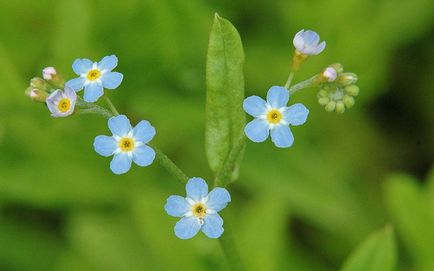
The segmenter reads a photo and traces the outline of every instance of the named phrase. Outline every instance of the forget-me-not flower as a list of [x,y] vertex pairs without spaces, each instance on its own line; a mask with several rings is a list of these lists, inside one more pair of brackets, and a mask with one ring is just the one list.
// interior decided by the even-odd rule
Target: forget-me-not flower
[[110,164],[110,168],[114,174],[122,174],[128,172],[131,166],[132,160],[136,164],[143,167],[152,164],[155,157],[155,151],[150,147],[146,145],[156,134],[155,128],[146,120],[141,121],[133,128],[125,115],[119,115],[108,119],[108,126],[113,135],[111,136],[100,135],[95,138],[94,143],[95,151],[99,154],[106,157],[114,155]]
[[320,43],[319,44],[320,39],[319,35],[315,32],[311,30],[304,31],[304,29],[296,33],[296,34],[293,40],[293,43],[297,51],[305,55],[317,55],[319,54],[324,50],[326,46],[326,42],[324,41]]
[[48,108],[51,113],[51,116],[56,117],[65,117],[70,115],[74,112],[77,96],[74,90],[70,88],[66,87],[65,88],[64,92],[59,89],[56,90],[47,97],[46,102]]
[[104,57],[100,62],[93,62],[88,59],[76,59],[72,65],[73,70],[79,77],[68,81],[65,85],[76,91],[81,91],[84,87],[84,94],[83,99],[87,102],[96,102],[104,93],[104,88],[109,89],[115,89],[122,83],[123,76],[120,72],[111,72],[118,65],[118,58],[114,55]]
[[215,188],[208,194],[208,184],[201,178],[195,178],[190,178],[186,186],[187,197],[173,195],[168,198],[165,207],[166,212],[172,216],[181,218],[176,224],[174,228],[175,235],[181,239],[188,239],[193,237],[201,230],[208,238],[218,238],[224,233],[223,224],[223,220],[218,213],[220,211],[226,207],[231,200],[230,194],[226,189],[218,187]]
[[267,101],[257,96],[251,96],[245,99],[243,105],[244,110],[255,119],[248,123],[244,129],[245,133],[249,139],[255,142],[262,142],[266,140],[270,133],[273,142],[277,147],[284,148],[290,147],[293,143],[294,139],[293,135],[289,127],[291,125],[295,126],[305,124],[309,111],[304,105],[300,103],[287,107],[287,104],[289,100],[289,92],[284,87],[274,86],[269,89],[267,96]]

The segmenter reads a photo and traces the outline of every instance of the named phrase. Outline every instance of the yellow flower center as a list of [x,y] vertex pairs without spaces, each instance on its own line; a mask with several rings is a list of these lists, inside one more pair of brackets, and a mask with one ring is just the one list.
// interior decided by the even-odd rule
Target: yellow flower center
[[131,138],[125,137],[121,139],[118,144],[119,148],[124,152],[128,152],[133,150],[135,145],[134,140]]
[[282,113],[278,110],[277,109],[273,109],[268,112],[266,116],[269,123],[276,124],[277,124],[281,121],[282,117]]
[[71,107],[71,103],[69,99],[65,98],[63,98],[59,101],[58,106],[58,110],[63,113],[67,112],[70,108]]
[[193,215],[198,218],[204,218],[206,214],[206,206],[202,203],[196,203],[192,208]]
[[101,75],[101,72],[97,69],[92,69],[94,70],[90,70],[87,74],[87,79],[91,81],[97,80]]

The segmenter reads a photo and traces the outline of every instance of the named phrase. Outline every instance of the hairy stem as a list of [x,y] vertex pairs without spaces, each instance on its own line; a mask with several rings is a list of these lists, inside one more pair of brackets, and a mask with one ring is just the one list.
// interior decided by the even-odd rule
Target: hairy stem
[[288,77],[287,82],[286,82],[284,87],[287,89],[289,89],[290,86],[295,73],[296,72],[291,71]]
[[231,227],[227,220],[229,219],[225,218],[225,222],[224,226],[225,230],[223,235],[219,238],[219,242],[222,249],[227,262],[229,266],[231,271],[244,271],[245,269],[243,262],[242,262],[235,244]]
[[111,101],[107,94],[104,95],[104,96],[107,103],[110,109],[113,113],[115,116],[119,115],[119,113],[114,105]]
[[302,89],[308,88],[313,86],[316,84],[315,82],[318,76],[319,75],[316,75],[308,79],[298,83],[289,88],[288,90],[291,95],[298,91]]
[[156,154],[156,157],[161,166],[176,179],[183,183],[187,183],[187,182],[189,178],[172,160],[167,157],[164,153],[154,146],[150,146],[155,150]]

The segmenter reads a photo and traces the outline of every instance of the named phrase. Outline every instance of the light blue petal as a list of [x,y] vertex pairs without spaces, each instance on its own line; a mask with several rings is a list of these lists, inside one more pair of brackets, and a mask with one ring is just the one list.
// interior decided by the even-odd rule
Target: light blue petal
[[152,164],[155,158],[155,152],[151,147],[144,145],[137,147],[134,149],[133,156],[133,161],[138,165],[143,167]]
[[191,217],[184,217],[176,223],[174,230],[176,236],[181,239],[189,239],[196,235],[200,229],[202,227],[201,226],[198,219],[193,216]]
[[315,32],[311,30],[308,30],[303,33],[303,38],[305,42],[306,46],[316,45],[319,41],[320,39],[319,35]]
[[110,71],[114,69],[117,65],[118,64],[118,60],[116,56],[114,55],[110,55],[112,56],[105,56],[98,64],[98,69],[102,71],[102,70],[106,70]]
[[187,201],[182,197],[177,195],[173,195],[168,198],[164,207],[166,212],[171,216],[177,217],[181,217],[191,210],[191,208]]
[[107,157],[113,155],[117,148],[118,148],[116,140],[112,137],[110,136],[100,135],[95,138],[94,143],[93,145],[96,152],[101,155]]
[[267,94],[267,101],[269,105],[273,108],[280,108],[286,106],[289,100],[289,92],[283,87],[278,86],[274,86],[269,89],[269,90]]
[[101,80],[104,87],[105,88],[110,89],[114,89],[118,87],[121,83],[123,78],[123,76],[121,73],[117,72],[107,72],[109,73],[105,73],[102,77]]
[[290,124],[295,126],[304,124],[306,122],[309,112],[309,111],[303,104],[299,103],[298,103],[286,108],[285,109],[283,113],[283,119],[289,123]]
[[194,200],[198,201],[205,197],[208,193],[208,187],[207,183],[201,178],[195,177],[190,179],[186,185],[186,187],[187,197],[188,197]]
[[265,114],[267,109],[265,100],[257,96],[250,96],[244,100],[243,105],[245,112],[254,117],[258,117]]
[[87,72],[92,69],[93,63],[93,62],[88,59],[77,59],[73,62],[72,67],[73,71],[78,75],[80,75]]
[[112,171],[114,173],[120,175],[118,174],[123,174],[127,172],[128,172],[131,167],[131,158],[127,155],[129,154],[124,153],[120,152],[122,153],[115,154],[110,164],[110,168]]
[[111,117],[108,121],[108,126],[113,135],[116,135],[122,137],[128,134],[132,128],[129,119],[124,115],[117,115],[119,116]]
[[289,126],[285,125],[281,125],[274,127],[271,131],[271,136],[272,140],[275,145],[276,146],[280,148],[286,148],[290,147],[293,143],[294,142],[294,138],[292,133],[290,130]]
[[254,142],[261,142],[265,141],[268,137],[269,133],[269,126],[266,120],[262,119],[254,119],[246,125],[244,131],[247,137]]
[[133,137],[138,141],[145,143],[145,144],[152,140],[153,137],[155,136],[156,132],[155,128],[148,122],[150,121],[142,120],[134,127],[133,132]]
[[78,91],[82,90],[84,86],[85,80],[86,79],[82,77],[78,77],[70,80],[66,82],[65,86],[70,88],[77,92]]
[[218,212],[227,206],[227,205],[231,200],[231,198],[229,193],[225,188],[215,187],[208,195],[208,200],[206,204],[208,208]]
[[207,237],[212,238],[218,238],[223,234],[224,230],[222,226],[223,226],[223,219],[218,215],[220,214],[207,214],[204,219],[204,223],[202,227],[202,231]]
[[104,93],[102,85],[98,83],[91,83],[85,86],[85,88],[83,98],[86,102],[96,102]]

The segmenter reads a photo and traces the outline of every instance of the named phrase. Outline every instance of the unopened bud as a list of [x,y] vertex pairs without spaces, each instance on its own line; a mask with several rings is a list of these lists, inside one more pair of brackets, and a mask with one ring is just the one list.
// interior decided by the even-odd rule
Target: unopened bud
[[335,111],[338,113],[344,113],[345,111],[345,106],[343,102],[342,101],[338,101],[337,103],[336,101],[336,106]]
[[356,74],[352,73],[343,73],[339,75],[336,81],[338,84],[342,86],[346,86],[354,84],[358,79]]
[[359,93],[359,87],[356,85],[351,85],[346,87],[345,86],[345,91],[348,95],[353,96],[357,96]]
[[335,63],[328,66],[331,67],[335,69],[338,74],[342,73],[343,71],[343,66],[339,63]]
[[33,88],[34,87],[30,87],[26,89],[25,94],[27,96],[33,101],[38,102],[45,102],[48,95],[48,93],[39,89]]
[[31,79],[30,84],[31,87],[34,88],[45,91],[48,90],[49,87],[47,83],[44,79],[37,77],[35,77]]
[[56,70],[54,67],[48,67],[44,68],[42,72],[43,76],[44,79],[47,80],[52,80],[55,75],[57,75],[57,71]]
[[353,97],[346,95],[345,96],[343,100],[344,105],[345,103],[346,108],[350,108],[354,105],[355,101]]
[[335,80],[337,76],[337,72],[334,68],[329,66],[323,71],[322,76],[323,77],[324,77],[327,82],[331,82],[335,81]]
[[334,111],[336,106],[336,102],[335,101],[332,101],[328,102],[325,106],[325,110],[328,112],[332,112]]
[[319,104],[323,106],[329,103],[330,99],[331,98],[325,97],[320,97],[318,100]]

